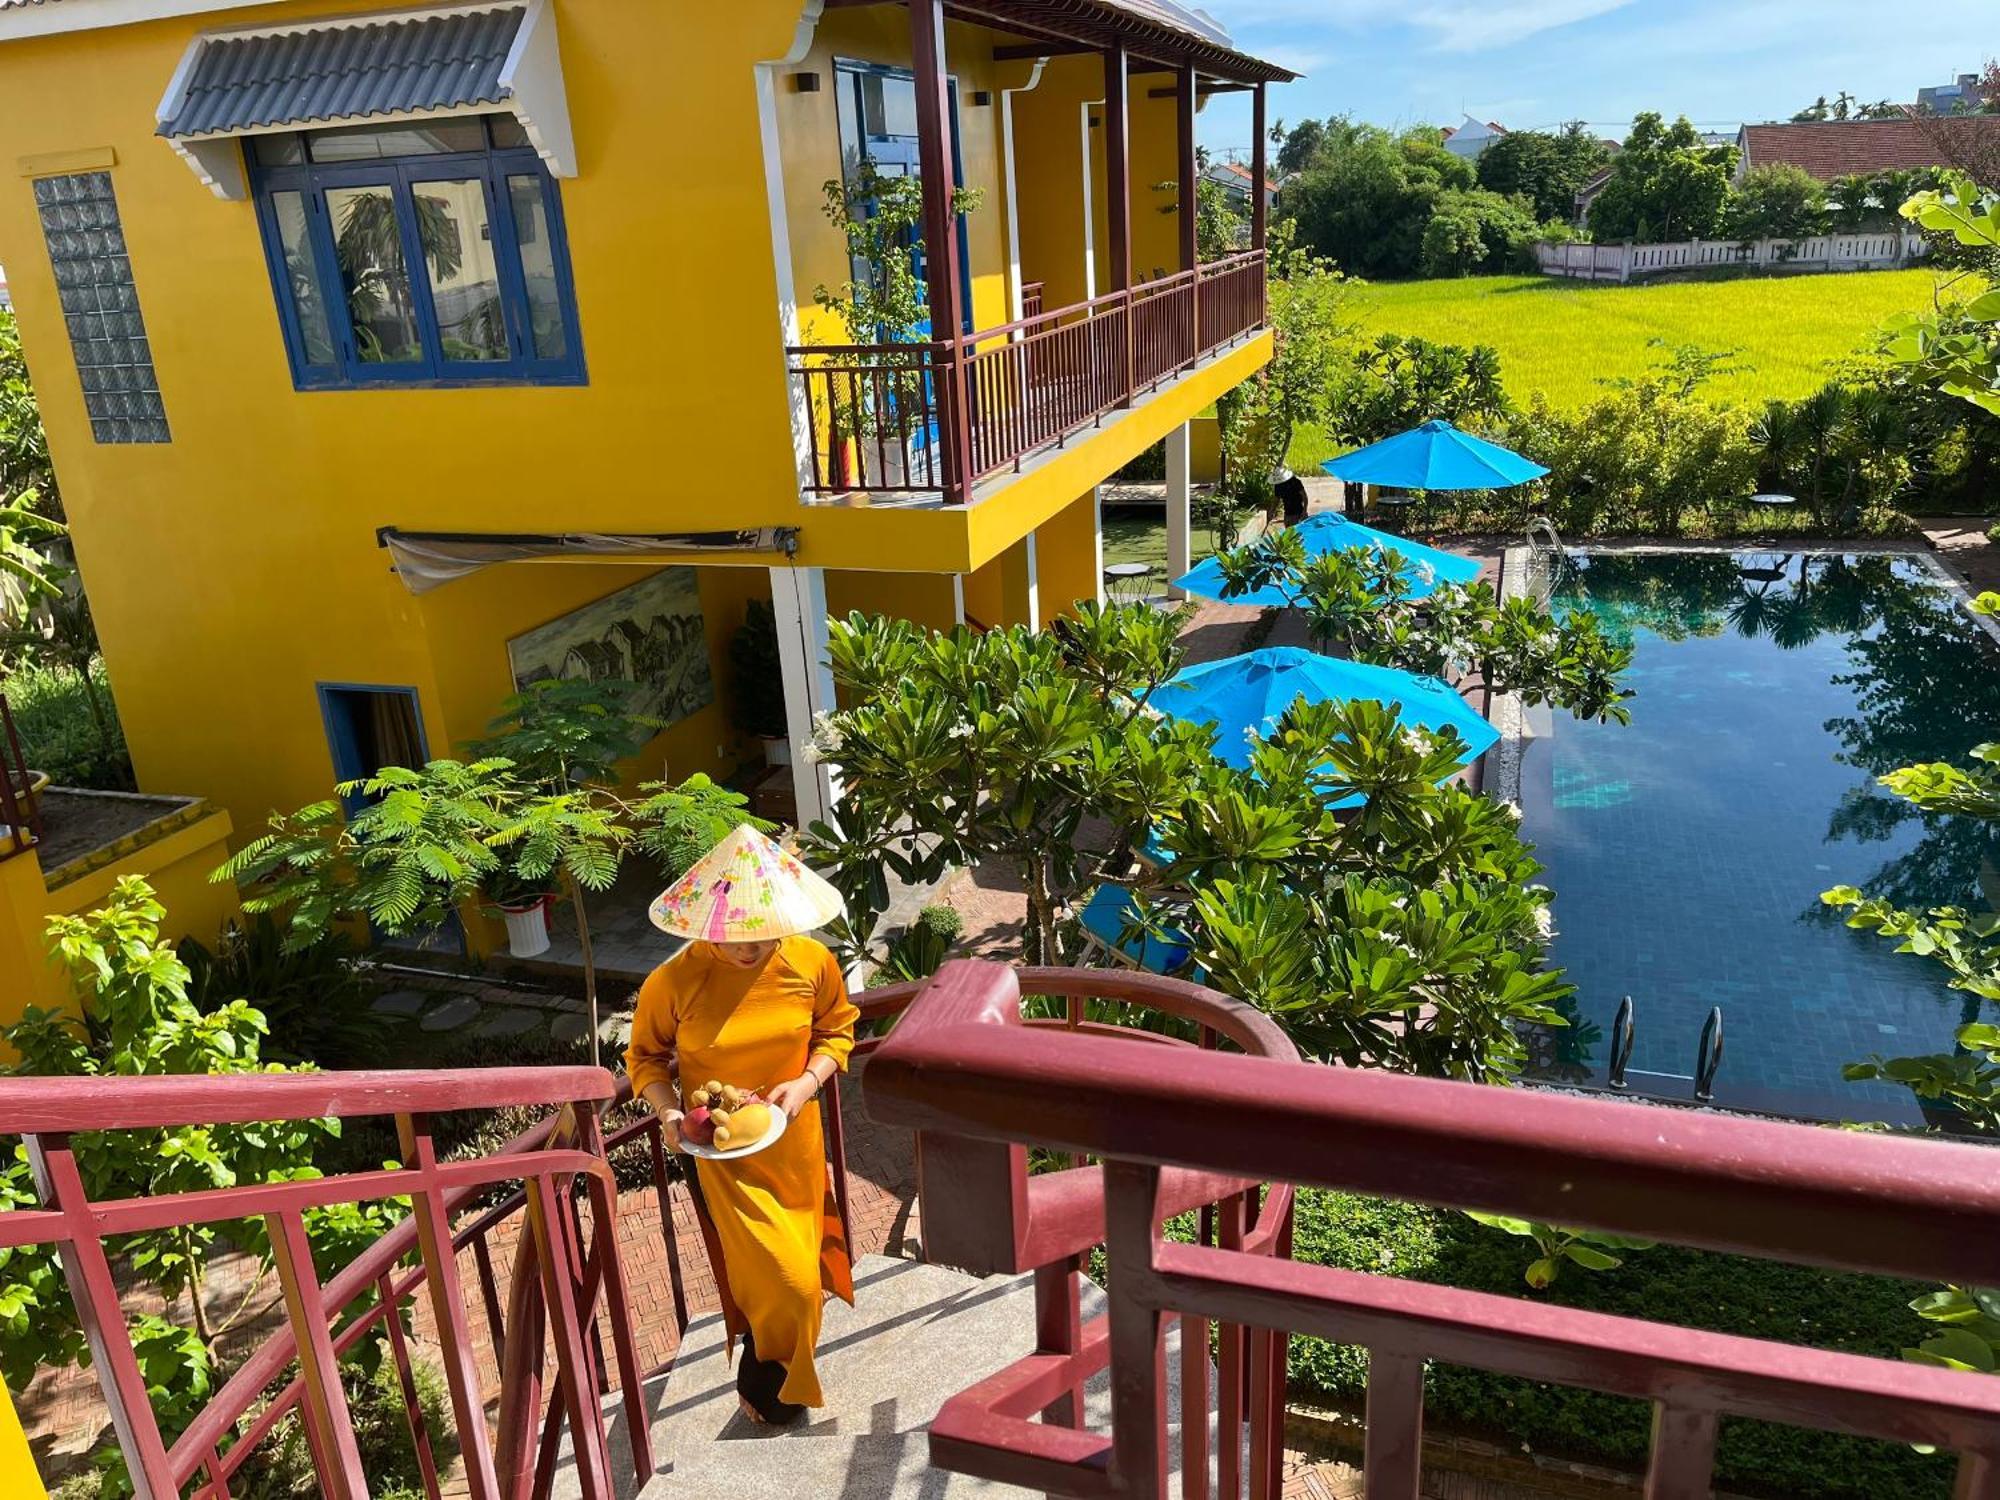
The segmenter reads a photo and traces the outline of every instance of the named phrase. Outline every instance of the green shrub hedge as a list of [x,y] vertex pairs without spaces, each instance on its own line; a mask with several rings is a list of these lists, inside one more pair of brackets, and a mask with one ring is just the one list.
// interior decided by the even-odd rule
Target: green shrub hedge
[[[1891,1357],[1920,1340],[1927,1328],[1905,1305],[1927,1287],[1665,1246],[1631,1254],[1623,1268],[1599,1274],[1568,1266],[1548,1292],[1529,1293],[1521,1277],[1533,1248],[1456,1213],[1338,1193],[1302,1191],[1298,1202],[1295,1255],[1300,1261],[1383,1274],[1743,1335]],[[1637,1468],[1643,1466],[1650,1436],[1650,1406],[1642,1402],[1433,1363],[1426,1372],[1426,1411],[1439,1422],[1531,1450]],[[1946,1497],[1955,1465],[1948,1456],[1920,1455],[1907,1447],[1749,1421],[1725,1421],[1719,1436],[1716,1481],[1722,1488],[1787,1497]],[[1365,1390],[1366,1354],[1357,1348],[1299,1336],[1291,1344],[1290,1381],[1296,1399],[1357,1409]]]

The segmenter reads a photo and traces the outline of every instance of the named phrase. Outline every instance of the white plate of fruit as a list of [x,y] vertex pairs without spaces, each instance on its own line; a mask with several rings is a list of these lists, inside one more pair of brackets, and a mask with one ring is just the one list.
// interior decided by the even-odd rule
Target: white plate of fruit
[[784,1110],[774,1106],[754,1091],[711,1081],[687,1095],[688,1110],[679,1127],[681,1150],[694,1157],[713,1160],[736,1159],[763,1151],[781,1137],[789,1121]]

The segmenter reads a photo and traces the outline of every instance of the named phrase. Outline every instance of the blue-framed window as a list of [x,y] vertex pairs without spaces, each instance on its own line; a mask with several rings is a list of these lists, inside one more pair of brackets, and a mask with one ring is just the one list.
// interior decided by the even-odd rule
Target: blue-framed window
[[261,135],[246,142],[256,205],[295,382],[301,388],[361,388],[384,385],[579,384],[585,373],[559,193],[517,120],[509,114]]

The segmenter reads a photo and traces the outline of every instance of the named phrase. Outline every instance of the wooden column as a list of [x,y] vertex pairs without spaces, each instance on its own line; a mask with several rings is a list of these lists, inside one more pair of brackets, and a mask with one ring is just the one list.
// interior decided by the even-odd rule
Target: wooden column
[[[1196,149],[1196,73],[1191,66],[1177,70],[1174,86],[1177,131],[1176,170],[1179,271],[1194,272],[1199,266],[1198,226],[1198,161]],[[1200,288],[1198,279],[1184,292],[1184,330],[1175,330],[1184,340],[1180,357],[1191,364],[1202,347],[1200,333]],[[1170,576],[1179,577],[1185,566],[1176,571],[1170,566]]]
[[956,185],[952,170],[950,87],[946,71],[942,0],[909,0],[928,298],[937,360],[935,386],[944,497],[947,503],[966,503],[972,489],[972,463],[960,323],[962,273],[952,202]]
[[[1104,117],[1104,143],[1106,166],[1107,276],[1110,293],[1129,293],[1131,285],[1130,226],[1128,59],[1124,48],[1113,46],[1104,52],[1105,92]],[[1123,335],[1118,341],[1120,405],[1130,405],[1133,367],[1130,303],[1113,315],[1119,317]]]
[[1266,249],[1268,209],[1266,205],[1267,157],[1266,83],[1260,82],[1254,86],[1252,102],[1252,196],[1251,241],[1253,250]]
[[1176,106],[1177,144],[1176,168],[1179,227],[1180,271],[1194,270],[1198,264],[1198,170],[1196,146],[1196,73],[1190,66],[1177,71],[1174,89]]

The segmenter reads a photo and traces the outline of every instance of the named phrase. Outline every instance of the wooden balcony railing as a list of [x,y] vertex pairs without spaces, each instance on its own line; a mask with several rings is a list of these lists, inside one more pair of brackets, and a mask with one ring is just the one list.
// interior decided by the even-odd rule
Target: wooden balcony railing
[[36,794],[5,694],[0,694],[0,862],[24,852],[38,842],[42,833]]
[[[628,1147],[644,1151],[662,1228],[677,1327],[686,1329],[687,1302],[658,1124],[650,1112],[606,1136],[598,1112],[630,1093],[603,1069],[572,1067],[255,1076],[0,1080],[0,1131],[24,1138],[43,1206],[0,1214],[0,1247],[52,1242],[60,1246],[70,1293],[92,1350],[95,1370],[140,1500],[228,1500],[243,1468],[289,1414],[302,1415],[321,1494],[341,1500],[368,1494],[335,1362],[359,1341],[383,1328],[398,1373],[426,1496],[441,1500],[439,1465],[425,1435],[403,1322],[411,1298],[425,1296],[433,1313],[468,1494],[477,1500],[548,1491],[567,1430],[581,1495],[608,1500],[614,1491],[602,1404],[615,1385],[628,1422],[624,1456],[641,1482],[654,1466],[638,1356],[618,1248],[610,1156]],[[136,1230],[252,1217],[268,1224],[288,1320],[242,1362],[170,1447],[162,1438],[124,1319],[106,1240]],[[175,1124],[395,1115],[406,1165],[395,1169],[112,1202],[87,1197],[70,1134]],[[322,1284],[314,1271],[301,1218],[305,1207],[409,1195],[413,1213]],[[441,1161],[433,1145],[431,1120],[437,1112],[559,1105],[552,1117],[481,1159]],[[498,1439],[488,1432],[457,1253],[471,1248],[499,1381]],[[520,1225],[504,1313],[488,1244],[492,1231],[518,1217]],[[482,1197],[510,1181],[522,1185],[476,1213]],[[554,1350],[557,1377],[544,1394],[545,1344]],[[596,1338],[600,1311],[614,1347],[610,1361]],[[266,1392],[297,1363],[298,1373],[269,1400]]]
[[1052,311],[1042,311],[1039,283],[1023,319],[957,339],[891,344],[793,347],[787,351],[790,373],[803,387],[810,437],[807,493],[937,493],[948,503],[965,503],[972,486],[1066,440],[1216,351],[1262,327],[1265,314],[1265,252],[1253,249],[1188,271]]
[[[1033,1418],[1053,1394],[1070,1388],[1083,1362],[1049,1345],[947,1403],[930,1429],[936,1465],[1051,1494],[1163,1498],[1169,1491],[1165,1321],[1183,1318],[1183,1351],[1205,1320],[1262,1331],[1248,1373],[1265,1377],[1263,1405],[1253,1385],[1249,1500],[1277,1500],[1274,1462],[1286,1336],[1294,1330],[1369,1351],[1364,1470],[1369,1496],[1418,1495],[1426,1359],[1651,1401],[1654,1433],[1645,1492],[1653,1500],[1708,1497],[1719,1418],[1741,1416],[1959,1452],[1959,1497],[2000,1495],[2000,1378],[1730,1335],[1365,1273],[1297,1264],[1243,1233],[1193,1244],[1168,1241],[1158,1226],[1189,1176],[1258,1181],[1304,1184],[1424,1201],[1860,1272],[1984,1287],[2000,1284],[2000,1181],[1988,1149],[1228,1054],[1142,1046],[1101,1034],[1057,1035],[1020,1024],[1020,991],[1043,989],[1042,972],[960,961],[939,970],[870,1061],[866,1082],[871,1118],[918,1130],[927,1250],[940,1223],[1019,1225],[1020,1182],[979,1164],[1029,1145],[1100,1158],[1109,1314],[1092,1357],[1111,1368],[1112,1432],[1104,1436]],[[1208,1496],[1207,1472],[1182,1460],[1184,1497]],[[1126,975],[1118,982],[1142,1004],[1163,981]],[[1041,1247],[1017,1237],[1023,1256],[1069,1253],[1069,1242]],[[1224,1473],[1221,1497],[1246,1494]]]

